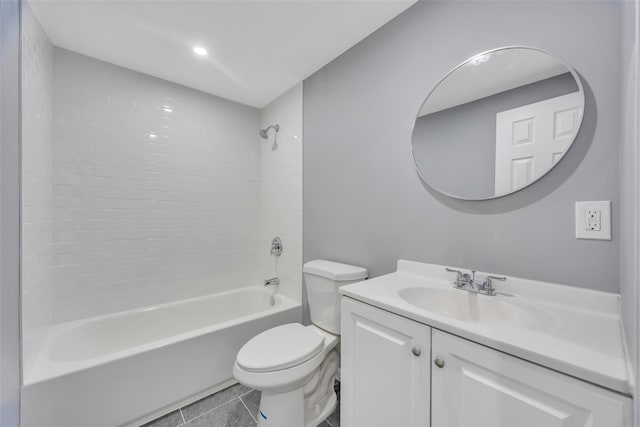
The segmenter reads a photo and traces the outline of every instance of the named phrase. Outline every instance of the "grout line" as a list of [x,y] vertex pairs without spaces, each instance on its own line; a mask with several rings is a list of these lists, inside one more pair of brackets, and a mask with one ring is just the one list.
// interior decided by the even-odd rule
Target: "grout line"
[[[230,403],[236,399],[240,400],[249,413],[257,424],[257,421],[242,399],[241,400],[241,396],[245,396],[254,391],[255,390],[251,389],[250,390],[227,401],[225,401],[218,405],[191,418],[189,422],[203,415],[213,411],[229,403]],[[178,409],[180,413],[182,420],[176,427],[180,427],[186,425],[187,423],[186,419],[182,410],[192,404],[190,404]],[[193,403],[206,399],[215,395],[223,391],[222,389],[221,391],[208,395],[197,401]],[[234,386],[230,386],[229,388]]]
[[239,397],[245,396],[254,391],[256,390],[252,389],[249,389],[248,391],[239,395]]
[[[241,401],[244,405],[244,403],[240,397],[236,397],[224,403],[202,413],[190,419],[189,422],[193,422],[192,421],[212,412],[220,408],[225,405],[229,404],[235,400],[237,399]],[[253,416],[251,417],[255,420]],[[184,420],[184,415],[183,418]]]
[[[250,391],[236,396],[231,398],[230,400],[226,401],[220,405],[213,409],[215,409],[223,405],[231,402],[236,399],[240,399],[241,401],[240,397],[245,395],[254,390],[250,390]],[[208,396],[206,397],[210,397],[222,392],[223,391],[229,389],[233,387],[235,387],[240,384],[239,383],[228,387],[228,388],[221,391]]]
[[[226,404],[229,403],[238,398],[239,400],[239,396],[235,397],[234,397],[227,401],[224,401],[216,406],[209,409],[205,411],[200,413],[194,417],[193,417],[188,421],[190,421],[212,411],[217,409]],[[202,398],[197,401],[192,403],[196,403],[214,396],[227,389],[224,389],[220,391],[209,395]],[[180,411],[185,422],[186,424],[186,418],[185,418],[181,407]],[[191,405],[186,405],[185,407],[192,405],[190,404]]]
[[197,416],[190,419],[189,422],[190,423],[194,420],[201,417],[206,414],[213,411],[218,408],[215,408],[208,411],[202,413]]
[[257,425],[257,420],[250,410],[249,409],[246,404],[240,396],[239,399],[242,404],[245,408],[251,417],[256,423]]

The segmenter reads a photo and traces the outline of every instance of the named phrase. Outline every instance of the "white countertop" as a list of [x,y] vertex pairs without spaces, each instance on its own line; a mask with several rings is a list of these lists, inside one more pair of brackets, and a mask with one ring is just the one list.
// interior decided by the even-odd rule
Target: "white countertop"
[[[631,390],[620,313],[620,296],[616,294],[511,277],[504,282],[494,282],[498,295],[488,296],[469,293],[464,290],[452,290],[469,294],[469,298],[490,298],[497,302],[504,302],[534,313],[534,321],[526,325],[496,322],[486,323],[459,320],[445,315],[420,308],[401,298],[399,293],[404,289],[422,287],[451,290],[455,274],[446,272],[444,266],[399,260],[397,272],[341,287],[341,294],[504,352],[630,396]],[[477,275],[487,275],[478,271]]]

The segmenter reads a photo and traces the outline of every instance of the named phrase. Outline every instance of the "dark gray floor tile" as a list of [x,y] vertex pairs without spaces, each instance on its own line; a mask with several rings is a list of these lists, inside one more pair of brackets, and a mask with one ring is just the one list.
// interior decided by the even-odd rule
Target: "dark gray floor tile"
[[259,414],[259,406],[260,402],[261,392],[256,390],[253,390],[247,394],[242,395],[240,398],[244,403],[254,417],[258,420]]
[[145,424],[140,427],[176,427],[184,422],[179,410],[176,410],[164,416]]
[[337,400],[337,404],[335,410],[327,418],[328,423],[333,427],[340,427],[340,381],[336,379],[334,383],[334,390],[336,393]]
[[340,427],[340,407],[339,402],[334,411],[334,412],[327,417],[327,420],[332,427]]
[[184,427],[256,427],[256,423],[254,419],[239,399],[235,399],[195,418],[185,424]]
[[185,420],[188,421],[196,417],[220,406],[252,390],[240,384],[236,384],[214,394],[206,397],[187,406],[182,408],[182,410]]
[[321,421],[323,422],[317,426],[319,427],[331,427],[330,424],[328,424],[326,420],[325,421]]
[[[254,390],[240,397],[240,399],[244,402],[246,406],[257,420],[259,416],[259,407],[261,392],[256,390]],[[328,424],[325,422],[321,423],[319,427],[340,427],[339,403],[336,408],[332,414],[327,418]]]

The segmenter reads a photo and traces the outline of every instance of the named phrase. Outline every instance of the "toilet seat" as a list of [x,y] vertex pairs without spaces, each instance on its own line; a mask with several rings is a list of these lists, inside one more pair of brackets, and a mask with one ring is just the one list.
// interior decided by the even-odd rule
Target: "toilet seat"
[[292,323],[276,327],[259,334],[247,342],[238,353],[236,361],[239,367],[249,372],[268,372],[286,369],[299,365],[313,358],[323,350],[325,337],[298,323]]

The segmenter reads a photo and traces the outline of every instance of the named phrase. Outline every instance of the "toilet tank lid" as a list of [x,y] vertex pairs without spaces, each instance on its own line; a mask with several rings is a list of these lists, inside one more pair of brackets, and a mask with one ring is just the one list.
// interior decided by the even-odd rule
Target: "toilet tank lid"
[[345,264],[324,260],[313,260],[304,264],[303,271],[305,273],[321,276],[336,281],[348,281],[368,278],[367,277],[368,273],[366,268]]

